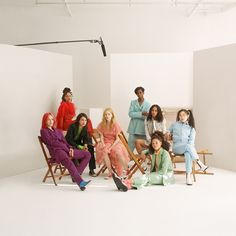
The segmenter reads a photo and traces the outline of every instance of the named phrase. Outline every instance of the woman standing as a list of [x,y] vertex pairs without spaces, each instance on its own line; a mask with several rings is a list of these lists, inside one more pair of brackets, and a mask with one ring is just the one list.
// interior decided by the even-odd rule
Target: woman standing
[[72,104],[72,94],[71,89],[66,87],[66,88],[63,89],[62,101],[58,109],[58,110],[56,118],[57,124],[57,128],[63,131],[67,131],[71,123],[72,125],[73,121],[72,119],[76,116],[75,110],[75,106],[73,102]]
[[132,100],[130,105],[129,112],[129,117],[131,118],[127,132],[129,133],[128,144],[131,150],[133,151],[135,147],[135,140],[137,139],[141,139],[145,140],[146,138],[145,132],[144,121],[148,115],[148,112],[150,108],[151,104],[147,101],[144,98],[144,88],[142,87],[137,87],[134,91],[138,98],[137,100]]

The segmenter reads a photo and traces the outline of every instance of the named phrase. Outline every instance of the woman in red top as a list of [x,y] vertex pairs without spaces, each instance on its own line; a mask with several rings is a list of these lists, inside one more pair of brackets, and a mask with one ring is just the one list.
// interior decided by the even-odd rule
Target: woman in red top
[[67,131],[71,123],[72,125],[73,121],[72,119],[76,116],[75,110],[75,106],[73,102],[72,104],[72,93],[70,88],[64,88],[63,90],[62,101],[58,109],[57,115],[56,118],[57,124],[57,128],[64,131]]

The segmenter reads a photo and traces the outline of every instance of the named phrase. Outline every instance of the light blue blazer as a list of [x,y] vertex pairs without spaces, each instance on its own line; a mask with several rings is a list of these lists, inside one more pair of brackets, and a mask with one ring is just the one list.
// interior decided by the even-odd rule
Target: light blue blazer
[[131,119],[129,124],[127,132],[130,134],[135,135],[145,135],[145,130],[144,121],[146,117],[142,115],[142,112],[149,112],[151,105],[148,101],[144,100],[144,102],[140,105],[137,99],[136,100],[132,100],[130,105],[129,112],[128,114]]

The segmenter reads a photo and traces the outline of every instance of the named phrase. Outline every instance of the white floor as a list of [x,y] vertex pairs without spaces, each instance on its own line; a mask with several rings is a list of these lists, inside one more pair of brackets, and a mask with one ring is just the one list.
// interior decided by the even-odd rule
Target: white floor
[[[21,236],[51,235],[56,236],[79,235],[83,236],[98,235],[110,236],[123,235],[166,235],[192,235],[236,236],[236,173],[218,169],[210,169],[215,172],[215,176],[203,175],[197,175],[197,182],[192,186],[186,186],[184,176],[180,175],[176,176],[176,184],[171,186],[154,186],[146,187],[140,190],[131,190],[125,193],[117,191],[112,180],[103,180],[104,176],[92,178],[92,182],[85,192],[81,192],[76,185],[72,183],[70,178],[66,177],[61,180],[59,186],[55,187],[50,180],[44,185],[41,181],[46,169],[39,170],[0,180],[0,236]],[[90,178],[85,172],[84,179]]]

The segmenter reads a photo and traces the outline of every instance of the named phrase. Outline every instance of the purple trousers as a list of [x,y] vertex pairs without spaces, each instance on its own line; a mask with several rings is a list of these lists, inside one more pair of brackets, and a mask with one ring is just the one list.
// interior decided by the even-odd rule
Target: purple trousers
[[80,160],[80,163],[77,167],[70,158],[68,154],[68,153],[63,150],[59,150],[56,152],[57,160],[65,167],[66,167],[70,174],[73,180],[79,185],[82,180],[81,176],[84,170],[90,161],[91,155],[88,151],[85,151],[74,149],[74,155],[73,159],[77,159]]

